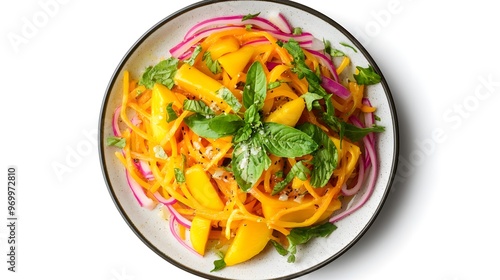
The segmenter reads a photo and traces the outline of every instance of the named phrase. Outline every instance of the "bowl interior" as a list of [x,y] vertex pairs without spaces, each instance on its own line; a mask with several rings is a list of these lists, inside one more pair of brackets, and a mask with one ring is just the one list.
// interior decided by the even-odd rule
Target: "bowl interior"
[[182,40],[185,33],[191,26],[202,20],[217,16],[260,13],[264,17],[279,11],[288,18],[292,25],[312,33],[318,39],[327,39],[340,48],[340,42],[353,46],[358,52],[346,50],[352,61],[352,67],[357,65],[365,67],[371,65],[380,73],[380,69],[359,42],[334,21],[314,10],[299,4],[287,1],[201,1],[169,16],[150,29],[131,48],[117,68],[110,82],[102,107],[99,133],[101,162],[105,179],[111,195],[123,217],[140,239],[156,253],[171,263],[194,274],[208,278],[253,279],[274,279],[296,277],[312,271],[328,263],[339,256],[354,244],[372,223],[387,196],[395,171],[398,150],[397,123],[396,114],[388,86],[382,75],[382,83],[368,87],[368,94],[373,105],[377,107],[377,115],[381,120],[379,124],[386,127],[386,131],[378,136],[377,151],[379,156],[380,166],[376,188],[370,200],[359,210],[336,224],[338,228],[329,238],[320,238],[298,248],[297,261],[293,264],[287,263],[286,258],[278,255],[270,245],[265,252],[246,263],[211,273],[213,262],[217,257],[213,252],[209,252],[202,258],[191,253],[178,243],[170,233],[168,223],[163,217],[159,208],[152,211],[141,208],[131,193],[126,181],[123,167],[113,154],[116,150],[105,147],[105,139],[112,134],[111,121],[114,109],[120,105],[121,98],[123,70],[129,70],[131,77],[138,77],[147,66],[156,64],[159,60],[169,57],[168,50]]

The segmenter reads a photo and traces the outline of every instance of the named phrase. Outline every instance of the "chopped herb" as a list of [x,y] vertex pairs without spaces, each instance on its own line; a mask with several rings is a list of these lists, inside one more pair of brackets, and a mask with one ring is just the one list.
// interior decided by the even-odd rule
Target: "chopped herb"
[[172,106],[173,104],[172,102],[168,104],[166,108],[167,114],[167,122],[170,122],[176,120],[178,117],[177,113],[175,111]]
[[214,268],[209,272],[213,272],[218,271],[226,267],[226,264],[224,260],[224,256],[222,252],[218,251],[220,252],[217,253],[220,259],[214,261]]
[[165,60],[163,60],[153,67],[148,67],[145,71],[141,77],[139,81],[139,85],[143,85],[150,89],[153,88],[154,84],[157,83],[164,85],[170,89],[172,89],[174,83],[173,79],[176,73],[179,60],[172,57]]
[[339,44],[343,46],[351,49],[356,53],[358,52],[354,47],[344,42],[340,42]]
[[303,98],[306,104],[307,110],[310,111],[313,109],[313,103],[316,101],[323,99],[323,96],[320,95],[315,93],[307,92],[307,93],[301,96],[301,98]]
[[205,63],[210,71],[214,74],[216,74],[221,73],[222,69],[219,62],[216,59],[215,61],[213,60],[211,55],[210,52],[205,52],[202,58],[202,59]]
[[197,56],[201,53],[202,49],[201,45],[197,45],[193,51],[193,52],[188,60],[183,61],[191,66],[193,66],[196,60]]
[[253,14],[248,14],[243,17],[242,20],[243,21],[254,18],[260,15],[260,11],[259,13]]
[[108,137],[106,142],[107,146],[114,146],[120,148],[124,148],[126,144],[126,142],[125,138],[119,137]]
[[281,81],[275,81],[268,84],[268,90],[272,90],[280,86],[281,85]]
[[298,27],[296,27],[293,29],[293,33],[291,34],[296,35],[302,35],[302,28]]
[[225,101],[232,109],[235,113],[238,113],[240,110],[242,106],[242,105],[234,95],[228,88],[224,87],[222,87],[217,93],[217,95]]
[[206,105],[203,101],[199,100],[193,100],[185,99],[183,105],[183,110],[194,112],[206,117],[211,117],[215,116],[215,112]]
[[186,181],[184,173],[184,171],[179,168],[174,168],[174,172],[175,178],[178,183],[184,183]]
[[358,66],[356,67],[359,72],[358,74],[353,75],[356,81],[359,85],[373,85],[378,83],[381,81],[381,77],[375,71],[371,65],[370,65],[366,68],[365,68]]
[[271,242],[274,247],[280,255],[285,256],[289,254],[288,258],[288,262],[291,263],[295,262],[296,258],[295,256],[296,252],[296,247],[299,245],[305,244],[313,238],[322,237],[327,237],[338,228],[333,224],[328,222],[323,224],[314,226],[299,228],[293,228],[290,233],[287,237],[289,245],[287,249],[281,244],[273,240]]
[[293,165],[290,171],[286,176],[284,180],[276,184],[271,194],[274,195],[280,192],[296,177],[303,181],[307,180],[307,175],[311,174],[310,173],[310,170],[304,165],[302,161],[299,161]]
[[246,32],[247,31],[251,31],[253,26],[252,24],[249,24],[245,25]]

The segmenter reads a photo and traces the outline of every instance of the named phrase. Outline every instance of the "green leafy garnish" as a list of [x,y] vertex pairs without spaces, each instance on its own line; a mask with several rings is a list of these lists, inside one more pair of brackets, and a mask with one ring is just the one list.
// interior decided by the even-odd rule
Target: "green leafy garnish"
[[353,75],[356,81],[359,85],[373,85],[378,83],[381,81],[381,77],[375,71],[371,65],[370,65],[366,68],[365,68],[358,66],[356,67],[359,72],[359,73]]
[[106,140],[107,147],[108,146],[114,146],[120,148],[124,148],[126,144],[126,142],[125,138],[119,137],[108,137]]
[[235,113],[238,113],[242,106],[242,105],[234,95],[228,88],[224,87],[222,87],[217,93],[217,95],[227,103],[232,109]]
[[[288,42],[283,44],[283,47],[292,55],[294,67],[292,70],[298,74],[299,78],[305,78],[309,84],[309,92],[304,97],[308,109],[317,108],[320,112],[322,117],[321,118],[329,127],[338,133],[341,140],[342,140],[344,136],[353,141],[358,140],[370,132],[378,132],[383,131],[383,127],[377,126],[366,129],[358,128],[343,121],[342,119],[335,116],[335,110],[331,100],[331,94],[328,94],[325,89],[321,86],[321,79],[315,72],[308,68],[305,62],[305,56],[297,41],[290,39]],[[361,73],[354,77],[359,84],[369,84],[378,80],[376,74],[371,66],[366,69],[358,67],[359,72]],[[325,108],[318,106],[313,106],[317,103],[319,96],[324,100]],[[329,46],[329,42],[325,41],[327,46]],[[345,44],[342,45],[350,47]]]
[[268,90],[272,90],[280,86],[281,85],[281,81],[273,81],[275,82],[270,82],[268,85]]
[[243,94],[243,105],[248,109],[251,105],[255,104],[258,110],[262,109],[267,91],[267,84],[266,75],[260,62],[254,62],[248,70],[246,78],[247,82],[244,87]]
[[310,134],[305,133],[295,128],[281,124],[269,122],[264,123],[264,128],[265,134],[263,138],[263,144],[269,152],[277,156],[291,158],[303,156],[309,154],[318,148],[318,144],[309,136]]
[[210,52],[205,52],[203,55],[202,59],[205,63],[210,71],[214,74],[216,74],[221,73],[222,69],[219,62],[217,60],[213,60],[211,55]]
[[302,28],[298,27],[295,27],[293,30],[292,34],[295,35],[301,35],[302,33]]
[[354,47],[344,42],[340,42],[339,44],[343,46],[351,49],[356,53],[358,52]]
[[320,148],[312,153],[313,159],[311,163],[313,164],[313,168],[311,172],[311,177],[310,182],[312,186],[317,188],[325,186],[328,182],[338,164],[338,152],[336,146],[326,133],[318,127],[310,123],[305,123],[299,127],[300,130],[311,136]]
[[307,181],[307,177],[310,173],[310,170],[304,165],[302,161],[298,161],[300,162],[295,163],[290,170],[286,176],[284,180],[279,182],[275,185],[271,194],[274,195],[280,192],[296,177],[303,181]]
[[186,181],[184,173],[184,171],[178,168],[174,168],[174,170],[175,180],[179,183],[184,183]]
[[232,157],[232,170],[239,187],[244,191],[248,191],[262,175],[263,171],[267,169],[271,165],[271,161],[265,150],[261,144],[261,139],[259,139],[259,133],[252,135],[248,140],[235,144],[234,151]]
[[243,15],[242,21],[243,21],[254,18],[260,15],[260,11],[259,13],[253,14],[248,14],[244,16]]
[[141,77],[139,81],[139,85],[143,85],[149,89],[153,88],[154,84],[157,83],[164,85],[170,89],[172,89],[174,83],[173,79],[176,73],[179,60],[172,57],[165,60],[163,60],[153,67],[148,67],[145,71]]
[[314,102],[319,100],[323,99],[323,96],[320,95],[315,93],[307,92],[307,93],[302,95],[301,98],[303,98],[306,104],[307,110],[310,111],[314,108],[313,107]]
[[285,256],[289,254],[288,258],[288,262],[291,263],[295,262],[296,257],[295,257],[297,245],[305,244],[314,238],[321,237],[327,237],[338,228],[333,224],[328,222],[323,224],[309,227],[297,228],[293,228],[290,233],[287,237],[289,243],[288,248],[284,248],[281,244],[275,241],[272,241],[273,246],[274,246],[280,255]]
[[197,45],[193,51],[189,59],[183,61],[186,63],[190,65],[191,66],[193,66],[196,60],[197,56],[201,53],[202,49],[201,45]]
[[177,113],[175,111],[172,106],[173,106],[173,102],[172,102],[168,104],[166,108],[167,114],[167,122],[170,122],[176,120],[178,117]]
[[332,57],[341,57],[346,56],[344,52],[341,51],[332,47],[330,41],[324,39],[323,41],[324,45],[324,52]]
[[212,139],[217,139],[225,136],[232,135],[237,131],[243,126],[243,122],[239,116],[232,114],[224,114],[218,115],[214,117],[210,117],[204,116],[200,114],[195,114],[184,119],[185,122],[195,133],[201,137]]
[[205,117],[211,117],[215,116],[215,112],[206,105],[203,101],[199,100],[193,100],[185,99],[183,105],[183,110],[189,111],[200,114],[201,115]]
[[214,268],[209,272],[213,272],[221,270],[226,267],[226,264],[224,260],[224,256],[222,252],[218,251],[218,253],[219,259],[218,259],[213,262],[214,264]]

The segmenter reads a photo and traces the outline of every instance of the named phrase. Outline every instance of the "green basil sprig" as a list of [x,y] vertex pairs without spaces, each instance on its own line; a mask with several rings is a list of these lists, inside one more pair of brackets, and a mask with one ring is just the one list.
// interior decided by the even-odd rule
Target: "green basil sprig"
[[[184,110],[195,112],[195,114],[185,119],[185,123],[197,134],[202,137],[215,139],[232,134],[234,147],[232,156],[231,167],[238,185],[242,190],[247,191],[255,184],[262,174],[271,164],[269,153],[282,157],[294,158],[310,154],[318,148],[318,144],[307,134],[295,128],[277,123],[263,122],[261,113],[267,93],[267,80],[262,64],[255,61],[250,67],[247,73],[247,79],[243,93],[243,107],[246,109],[241,119],[241,114],[224,114],[216,115],[207,105],[200,101],[187,100],[184,104]],[[233,111],[238,112],[239,110],[237,103],[230,96],[228,92],[219,92],[219,95],[233,104]]]

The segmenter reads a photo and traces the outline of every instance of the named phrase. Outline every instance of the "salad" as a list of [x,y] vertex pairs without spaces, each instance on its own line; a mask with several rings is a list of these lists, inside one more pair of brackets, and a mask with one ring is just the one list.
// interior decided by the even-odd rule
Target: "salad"
[[[141,206],[151,210],[159,207],[166,211],[172,235],[190,251],[203,256],[210,249],[220,256],[214,263],[214,271],[250,260],[270,244],[291,263],[296,259],[296,248],[313,238],[329,236],[336,228],[335,223],[360,208],[369,198],[375,185],[378,169],[376,149],[376,133],[384,132],[384,128],[376,124],[375,108],[365,94],[366,87],[380,82],[380,77],[370,65],[352,65],[346,50],[357,52],[355,48],[344,43],[319,39],[298,27],[293,27],[282,14],[267,19],[256,13],[212,18],[198,23],[188,30],[183,40],[169,50],[168,57],[149,67],[137,78],[124,71],[122,102],[115,110],[112,121],[113,135],[107,138],[107,144],[118,148],[115,154],[125,168],[125,174],[132,194]],[[344,207],[361,188],[366,188],[357,203]],[[336,48],[336,44],[344,46],[344,52]]]

